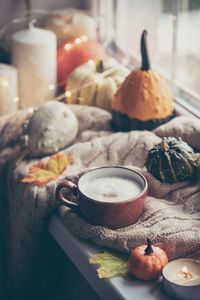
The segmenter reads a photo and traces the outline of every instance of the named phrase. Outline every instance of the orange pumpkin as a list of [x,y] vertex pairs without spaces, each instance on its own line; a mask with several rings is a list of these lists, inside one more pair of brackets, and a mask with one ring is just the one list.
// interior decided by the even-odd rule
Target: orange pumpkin
[[147,50],[146,39],[147,31],[145,30],[142,35],[141,40],[141,48],[142,64],[141,68],[134,69],[124,81],[115,95],[112,101],[113,119],[116,129],[126,131],[135,129],[140,130],[146,129],[151,130],[157,126],[167,121],[174,116],[174,103],[172,95],[167,82],[158,71],[151,69]]
[[129,263],[129,267],[130,271],[133,275],[139,279],[146,280],[153,280],[158,279],[161,274],[163,268],[166,263],[167,265],[168,259],[167,255],[165,251],[158,247],[152,246],[151,243],[150,239],[147,239],[147,244],[149,245],[142,245],[135,248],[130,255],[128,263]]
[[106,53],[102,46],[96,40],[90,39],[86,36],[80,36],[80,37],[67,41],[63,46],[59,48],[57,53],[58,75],[58,81],[60,86],[66,86],[66,82],[69,74],[77,67],[90,60],[101,59],[103,59],[107,57]]

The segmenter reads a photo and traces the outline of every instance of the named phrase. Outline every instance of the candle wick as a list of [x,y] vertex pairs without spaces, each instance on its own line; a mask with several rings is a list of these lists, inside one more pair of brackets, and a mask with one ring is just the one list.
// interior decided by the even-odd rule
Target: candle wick
[[189,280],[193,278],[193,274],[187,271],[180,271],[177,273],[177,277],[182,280]]
[[26,11],[27,17],[27,25],[25,25],[29,28],[30,28],[29,23],[30,23],[32,18],[31,5],[31,1],[29,0],[25,0]]
[[28,25],[28,29],[30,29],[34,28],[34,24],[36,23],[36,20],[34,19],[30,20],[29,19]]

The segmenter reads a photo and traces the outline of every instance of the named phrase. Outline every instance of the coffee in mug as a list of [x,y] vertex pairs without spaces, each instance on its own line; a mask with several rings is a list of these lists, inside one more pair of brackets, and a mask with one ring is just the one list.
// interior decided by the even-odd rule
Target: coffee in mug
[[[72,208],[78,208],[82,215],[92,223],[107,226],[112,228],[123,227],[131,224],[135,222],[143,211],[147,194],[147,182],[144,176],[140,173],[124,167],[119,167],[105,167],[97,168],[87,172],[80,177],[77,185],[76,185],[70,181],[66,180],[59,184],[56,190],[56,197],[61,203]],[[78,198],[78,203],[75,203],[65,198],[61,191],[64,189],[70,189]]]
[[143,185],[137,181],[133,180],[131,176],[129,178],[127,175],[123,176],[123,174],[118,174],[118,173],[105,176],[104,176],[103,172],[99,177],[94,176],[93,178],[88,179],[87,176],[82,178],[79,183],[79,187],[82,193],[88,197],[97,200],[95,201],[114,202],[118,202],[126,200],[139,195],[143,189]]

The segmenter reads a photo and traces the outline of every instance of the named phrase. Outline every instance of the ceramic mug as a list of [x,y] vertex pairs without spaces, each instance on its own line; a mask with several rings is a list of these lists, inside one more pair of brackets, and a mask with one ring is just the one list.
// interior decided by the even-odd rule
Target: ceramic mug
[[[124,167],[113,166],[115,167],[102,167],[91,170],[83,174],[79,179],[77,185],[68,180],[65,180],[58,185],[56,191],[56,198],[63,204],[69,207],[78,209],[87,220],[94,224],[106,226],[112,228],[124,227],[133,224],[139,217],[144,210],[145,200],[147,196],[148,186],[147,182],[144,176],[140,173]],[[76,203],[66,198],[63,194],[64,189],[71,190],[73,194],[77,197],[78,202]]]

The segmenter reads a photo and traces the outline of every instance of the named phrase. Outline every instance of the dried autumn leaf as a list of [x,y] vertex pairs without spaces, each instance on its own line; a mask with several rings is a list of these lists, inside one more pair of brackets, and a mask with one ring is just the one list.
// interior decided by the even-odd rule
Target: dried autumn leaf
[[103,251],[105,253],[95,254],[88,260],[92,264],[97,264],[101,266],[97,269],[97,271],[99,278],[110,278],[116,275],[120,275],[124,276],[128,275],[129,271],[128,262],[128,255],[124,254],[107,251]]
[[33,183],[37,185],[44,185],[50,181],[55,179],[57,178],[66,170],[67,166],[73,162],[73,157],[71,156],[68,157],[65,153],[61,154],[59,152],[51,156],[47,162],[41,161],[31,166],[30,165],[29,172],[21,181],[27,183]]

